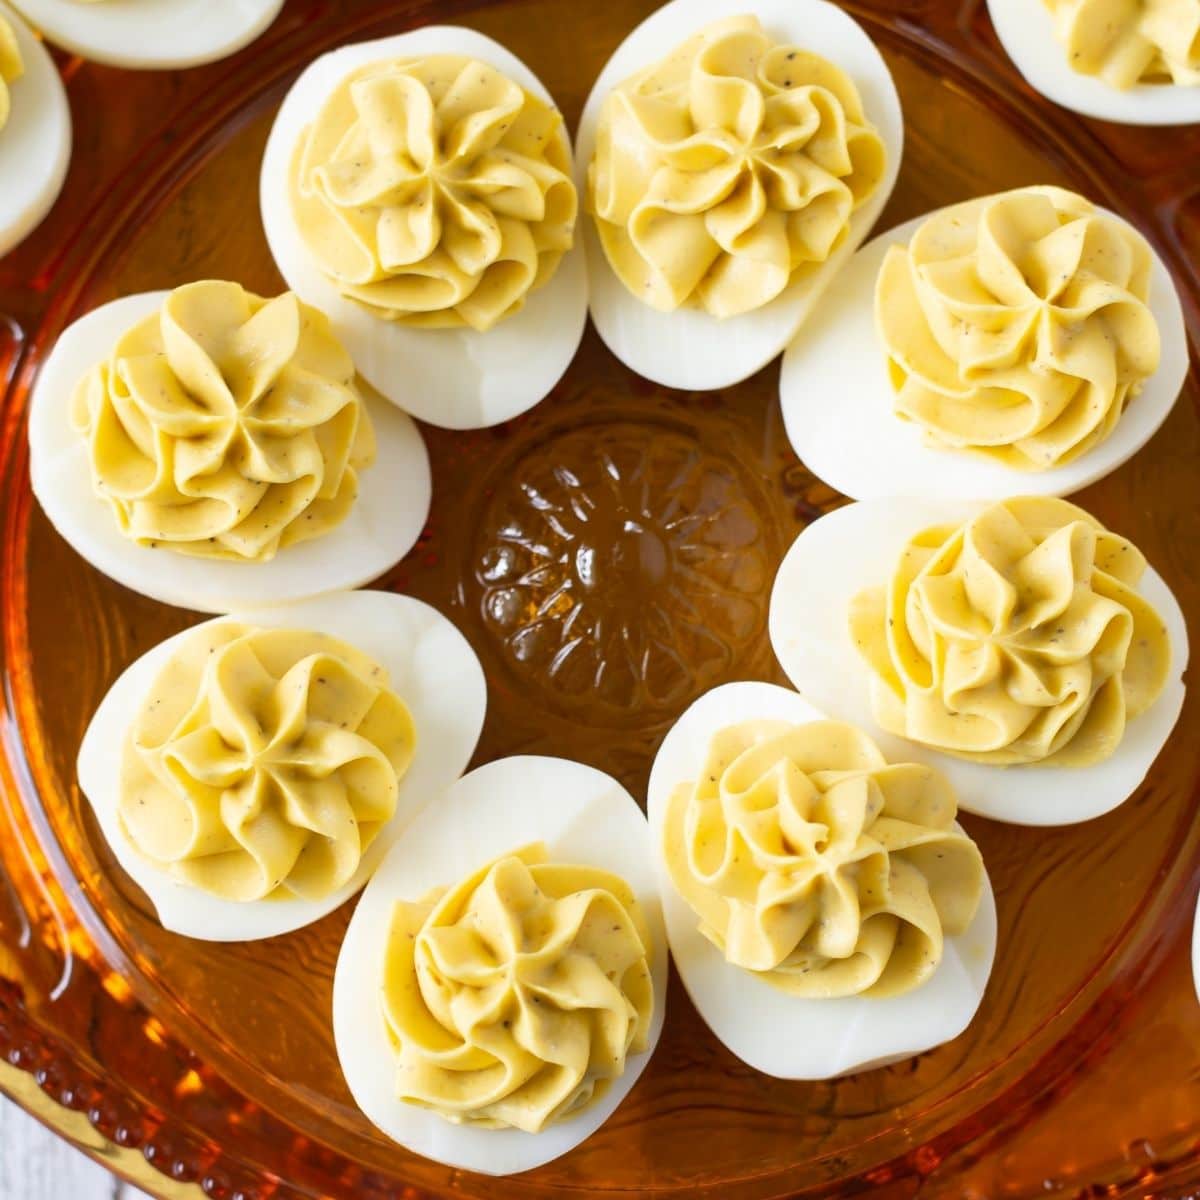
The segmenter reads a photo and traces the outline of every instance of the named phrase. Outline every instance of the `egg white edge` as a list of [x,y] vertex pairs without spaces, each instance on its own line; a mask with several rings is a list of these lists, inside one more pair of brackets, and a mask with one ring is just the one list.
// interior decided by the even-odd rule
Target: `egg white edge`
[[1193,981],[1198,1000],[1200,1000],[1200,898],[1198,898],[1196,912],[1194,920],[1191,944],[1191,958]]
[[432,500],[430,464],[421,434],[411,418],[364,389],[364,399],[374,427],[378,453],[373,464],[359,472],[359,496],[344,521],[324,535],[280,550],[274,560],[258,563],[206,559],[140,545],[121,534],[110,506],[93,492],[88,442],[69,425],[69,401],[76,385],[90,367],[107,359],[115,342],[137,322],[159,309],[169,291],[132,295],[97,307],[65,329],[40,370],[32,395],[29,418],[30,474],[34,494],[59,534],[89,563],[117,582],[161,602],[210,613],[297,600],[319,594],[356,587],[379,577],[408,553],[423,529]]
[[[451,622],[431,606],[412,598],[384,592],[360,591],[314,598],[288,606],[252,609],[195,625],[152,648],[118,677],[95,712],[80,747],[77,769],[80,786],[119,865],[148,896],[163,926],[170,931],[204,941],[247,941],[277,936],[304,927],[335,910],[361,888],[416,815],[461,775],[475,750],[485,716],[487,691],[481,664],[465,638]],[[121,762],[128,726],[177,646],[200,628],[224,622],[325,632],[363,651],[387,670],[391,687],[408,707],[414,723],[415,747],[412,763],[400,781],[395,813],[368,847],[352,880],[320,901],[289,899],[242,902],[224,900],[179,881],[138,853],[121,829],[117,807]]]
[[593,87],[584,108],[577,137],[577,180],[581,196],[586,196],[587,169],[595,151],[596,129],[604,100],[613,89],[637,71],[657,61],[712,21],[750,13],[759,16],[768,35],[813,51],[844,69],[858,88],[868,119],[874,123],[886,147],[887,165],[879,187],[851,217],[847,237],[814,274],[792,284],[767,305],[743,315],[722,320],[689,306],[664,314],[634,298],[609,266],[590,214],[583,221],[591,286],[590,311],[598,333],[614,355],[630,369],[661,385],[690,390],[711,390],[739,383],[774,359],[786,346],[816,306],[826,288],[866,236],[884,208],[894,186],[903,154],[904,129],[899,97],[886,63],[862,27],[842,10],[824,0],[671,0],[630,33],[610,58]]
[[[903,996],[805,999],[792,996],[726,961],[721,952],[699,932],[699,918],[674,888],[661,851],[667,806],[677,785],[693,782],[700,774],[711,738],[722,728],[749,720],[780,720],[800,724],[827,719],[795,691],[771,684],[749,681],[718,686],[694,701],[668,733],[656,756],[649,782],[648,812],[672,957],[690,997],[711,1030],[734,1055],[761,1072],[780,1078],[818,1080],[875,1068],[916,1055],[955,1038],[970,1024],[981,1002],[996,953],[997,923],[994,896],[987,876],[977,913],[965,933],[945,940],[943,957],[930,980]],[[907,761],[889,756],[889,762]]]
[[[780,376],[781,411],[790,443],[807,468],[835,489],[855,499],[907,495],[1000,499],[1015,494],[1066,495],[1092,484],[1126,462],[1151,439],[1169,415],[1185,383],[1189,365],[1188,341],[1181,301],[1170,272],[1154,248],[1148,303],[1161,335],[1160,366],[1127,405],[1111,436],[1072,462],[1043,472],[1014,469],[971,452],[927,445],[921,425],[900,418],[894,411],[895,392],[888,377],[886,353],[875,323],[874,300],[877,277],[889,247],[907,244],[932,212],[879,235],[857,252],[827,291],[821,306],[785,351]],[[1125,226],[1130,224],[1112,212],[1097,208]]]
[[1168,683],[1151,708],[1129,722],[1115,754],[1100,764],[1075,768],[1032,765],[996,766],[961,760],[883,731],[874,719],[870,699],[870,670],[853,645],[848,625],[850,600],[864,588],[885,584],[908,538],[933,524],[964,522],[985,506],[981,503],[949,500],[894,498],[862,501],[827,514],[801,532],[781,564],[770,599],[769,631],[775,655],[794,686],[810,701],[836,718],[863,727],[877,742],[890,761],[915,761],[939,768],[951,781],[963,810],[1003,822],[1032,826],[1068,825],[1097,817],[1121,805],[1142,783],[1174,727],[1182,708],[1185,690],[1183,678],[1189,655],[1186,622],[1177,600],[1153,567],[1148,568],[1137,590],[1161,615],[1172,647]]
[[[338,958],[333,991],[333,1024],[337,1053],[350,1090],[365,1115],[387,1135],[410,1151],[453,1167],[499,1176],[524,1171],[560,1157],[592,1135],[613,1113],[637,1081],[658,1045],[665,1018],[668,951],[645,819],[633,798],[615,779],[593,768],[559,758],[521,756],[496,760],[465,775],[419,817],[382,862],[357,905]],[[435,887],[451,886],[491,859],[534,841],[545,841],[553,861],[601,867],[625,878],[636,894],[651,932],[654,1006],[646,1051],[628,1057],[625,1072],[594,1105],[535,1134],[513,1129],[480,1129],[454,1125],[428,1110],[402,1102],[396,1095],[396,1062],[380,1007],[380,974],[389,921],[396,900],[418,900]]]
[[24,65],[24,74],[9,85],[11,104],[9,119],[0,131],[0,238],[0,255],[6,254],[42,222],[58,198],[67,172],[72,148],[72,123],[64,85],[51,58],[17,11],[0,0],[0,16],[11,24]]
[[112,66],[134,69],[175,69],[192,67],[221,59],[248,45],[269,27],[283,7],[283,0],[106,0],[99,4],[86,4],[73,0],[19,0],[19,7],[48,40],[79,56]]
[[1200,121],[1200,86],[1137,84],[1124,92],[1095,77],[1081,74],[1070,67],[1065,46],[1056,38],[1053,17],[1042,0],[988,0],[989,14],[1002,47],[1028,84],[1052,102],[1085,116],[1132,125],[1181,125]]
[[[288,168],[299,134],[311,122],[334,87],[353,70],[382,59],[440,53],[459,54],[485,61],[552,106],[555,100],[526,64],[494,40],[469,28],[435,25],[390,37],[344,46],[313,60],[292,85],[275,118],[264,153],[260,179],[260,209],[266,237],[278,269],[300,298],[326,312],[362,373],[385,397],[423,421],[448,429],[484,428],[512,419],[543,401],[567,371],[582,338],[587,316],[587,268],[578,230],[585,220],[580,208],[573,245],[544,286],[528,294],[523,308],[484,333],[469,329],[421,329],[383,320],[342,296],[320,271],[304,244],[292,216],[288,190]],[[560,131],[570,157],[571,141],[565,123]]]

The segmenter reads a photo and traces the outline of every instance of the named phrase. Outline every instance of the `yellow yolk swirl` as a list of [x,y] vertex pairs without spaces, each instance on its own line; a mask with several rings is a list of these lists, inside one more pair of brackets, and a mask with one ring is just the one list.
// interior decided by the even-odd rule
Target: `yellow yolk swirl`
[[560,113],[487,64],[462,56],[435,55],[424,58],[387,60],[358,69],[339,84],[299,140],[291,163],[290,199],[299,234],[321,270],[341,293],[383,318],[426,327],[467,326],[482,331],[520,310],[528,294],[548,281],[572,243],[578,202]]
[[879,274],[875,297],[877,326],[888,355],[897,414],[920,425],[935,445],[981,453],[1010,467],[1039,470],[1065,464],[1102,442],[1112,433],[1129,401],[1158,366],[1161,346],[1156,322],[1147,304],[1152,254],[1144,238],[1125,223],[1097,212],[1088,200],[1059,188],[1024,188],[955,205],[932,215],[905,246],[891,246]]
[[358,497],[358,472],[375,459],[374,435],[349,355],[331,333],[327,318],[288,293],[267,301],[230,282],[206,281],[175,289],[160,308],[118,340],[108,360],[92,369],[79,384],[72,401],[74,426],[88,439],[94,488],[111,506],[121,532],[142,545],[161,546],[190,555],[265,562],[286,546],[324,534],[343,521]]
[[943,956],[944,937],[964,933],[974,916],[983,888],[983,862],[975,844],[955,827],[956,799],[946,779],[933,769],[912,764],[888,765],[872,741],[851,725],[827,721],[798,725],[766,720],[729,727],[714,735],[698,780],[679,786],[669,800],[662,849],[674,886],[700,919],[699,930],[732,962],[793,995],[808,998],[896,995],[917,988],[931,976]]
[[657,310],[670,311],[688,303],[720,318],[757,310],[827,259],[846,236],[850,214],[874,192],[884,173],[886,150],[866,118],[854,82],[836,66],[798,47],[773,44],[754,16],[723,20],[708,26],[661,61],[626,80],[606,98],[599,121],[596,152],[588,172],[590,204],[608,263],[632,294]]
[[384,963],[383,1008],[398,1058],[398,1089],[401,1099],[431,1109],[451,1122],[536,1131],[597,1101],[624,1070],[627,1055],[645,1050],[654,1003],[649,932],[633,892],[621,878],[598,868],[550,863],[540,843],[497,859],[454,886],[421,902],[396,904]]
[[1071,67],[1082,74],[1098,76],[1113,87],[1124,90],[1140,83],[1194,86],[1200,84],[1200,0],[1044,0],[1054,17],[1056,35],[1066,50]]
[[0,15],[0,131],[8,121],[11,109],[9,85],[21,77],[24,72],[24,62],[12,26],[4,17]]
[[395,811],[399,781],[412,761],[415,733],[405,704],[391,691],[385,670],[357,649],[327,635],[295,629],[267,629],[225,622],[203,628],[183,642],[161,673],[133,721],[124,750],[118,804],[122,828],[138,852],[182,881],[226,900],[321,899],[346,884],[358,870],[362,855]]
[[1018,498],[994,504],[960,526],[938,526],[919,532],[908,542],[887,584],[856,596],[850,612],[850,634],[872,671],[872,704],[882,728],[950,754],[994,764],[1046,763],[1080,767],[1105,760],[1118,748],[1128,721],[1147,709],[1164,689],[1170,662],[1170,646],[1162,618],[1135,590],[1147,564],[1138,549],[1074,505],[1054,498]]

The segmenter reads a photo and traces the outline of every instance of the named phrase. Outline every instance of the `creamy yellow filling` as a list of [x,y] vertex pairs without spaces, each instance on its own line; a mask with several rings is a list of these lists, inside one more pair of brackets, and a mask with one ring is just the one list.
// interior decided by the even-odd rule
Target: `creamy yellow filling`
[[1194,86],[1200,83],[1200,0],[1044,0],[1054,17],[1056,35],[1064,47],[1072,68],[1081,73],[1096,76],[1122,91],[1140,83]]
[[24,75],[24,62],[16,38],[15,32],[10,22],[0,15],[0,131],[8,121],[11,110],[11,99],[9,85]]
[[572,242],[578,202],[560,113],[489,65],[460,55],[433,55],[425,58],[386,60],[358,69],[339,83],[297,143],[291,164],[290,199],[299,234],[321,270],[341,293],[383,318],[425,327],[464,326],[484,331],[521,309],[528,294],[548,282]]
[[799,725],[776,721],[752,721],[723,729],[713,736],[698,780],[679,785],[669,800],[662,849],[674,886],[700,919],[699,929],[732,963],[797,997],[892,996],[917,988],[931,976],[943,956],[944,938],[965,932],[975,914],[983,887],[982,859],[976,845],[954,826],[957,799],[945,778],[932,768],[910,764],[889,765],[872,741],[851,725],[828,721]]
[[876,190],[884,172],[887,151],[865,114],[853,81],[835,65],[799,47],[772,42],[753,15],[710,24],[662,60],[624,81],[606,98],[599,120],[596,151],[588,171],[589,201],[607,260],[632,294],[657,310],[671,311],[687,303],[721,318],[758,309],[823,263],[846,236],[850,215]]
[[1029,187],[969,201],[933,214],[906,245],[890,247],[878,277],[875,298],[877,328],[887,352],[896,414],[921,426],[934,445],[977,452],[1016,469],[1047,469],[1066,463],[1100,444],[1113,432],[1125,408],[1159,364],[1161,338],[1147,302],[1153,254],[1142,236],[1126,223],[1100,213],[1085,198],[1055,187]]
[[121,826],[136,851],[183,882],[230,901],[321,899],[346,884],[354,875],[365,851],[395,811],[399,781],[411,762],[416,734],[407,707],[390,688],[386,670],[356,648],[322,633],[291,629],[267,629],[225,622],[202,628],[185,640],[163,669],[133,720],[124,746],[118,800]]
[[110,505],[122,533],[142,545],[166,547],[189,555],[266,562],[284,547],[325,534],[345,519],[358,495],[358,472],[375,459],[374,435],[350,357],[332,333],[327,318],[289,293],[267,301],[230,282],[204,281],[175,289],[157,312],[120,337],[107,361],[96,366],[80,381],[72,401],[74,426],[88,439],[94,488]]
[[849,620],[852,637],[872,671],[872,702],[876,720],[888,731],[954,755],[994,764],[1040,763],[1083,767],[1106,759],[1118,748],[1128,722],[1149,708],[1165,686],[1170,659],[1168,636],[1161,617],[1135,589],[1147,565],[1139,550],[1078,507],[1055,498],[1017,498],[994,504],[963,524],[932,527],[916,534],[905,547],[886,586],[868,589],[853,600]]
[[654,1003],[649,932],[633,891],[621,878],[598,868],[549,862],[545,846],[537,843],[496,859],[457,884],[422,901],[396,904],[383,965],[383,1011],[398,1058],[397,1087],[401,1099],[430,1109],[452,1122],[535,1132],[594,1103],[624,1071],[627,1055],[645,1050]]

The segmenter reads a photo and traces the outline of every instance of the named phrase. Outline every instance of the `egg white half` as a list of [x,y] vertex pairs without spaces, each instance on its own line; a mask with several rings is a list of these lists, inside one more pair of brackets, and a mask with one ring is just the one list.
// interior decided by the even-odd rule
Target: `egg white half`
[[273,628],[294,628],[326,633],[363,651],[387,670],[391,688],[410,709],[415,732],[415,756],[400,782],[396,810],[366,851],[352,880],[323,900],[275,899],[247,902],[226,900],[179,881],[141,855],[123,833],[117,807],[122,753],[130,723],[159,674],[183,640],[196,635],[197,625],[159,644],[136,661],[112,685],[89,724],[78,755],[77,779],[119,864],[149,897],[165,929],[205,941],[245,941],[280,935],[312,923],[336,909],[361,888],[413,818],[462,774],[477,744],[486,708],[486,686],[482,668],[470,645],[454,625],[431,606],[409,597],[383,592],[363,591],[323,596],[283,607],[253,609],[216,619]]
[[[314,60],[296,80],[280,107],[265,149],[260,180],[260,203],[265,233],[275,262],[292,291],[327,314],[362,374],[392,402],[422,420],[449,429],[483,428],[511,419],[538,404],[561,379],[579,346],[587,316],[587,273],[578,231],[585,218],[579,213],[575,243],[545,286],[528,294],[523,309],[484,332],[468,329],[421,329],[382,319],[340,294],[314,262],[294,222],[289,196],[289,165],[301,132],[314,120],[332,90],[352,71],[383,59],[454,53],[486,62],[550,105],[554,99],[529,68],[499,43],[473,30],[452,26],[428,26],[404,34],[341,47]],[[564,126],[561,135],[570,155],[570,142]]]
[[92,366],[107,359],[116,341],[135,324],[160,308],[169,291],[133,295],[102,305],[66,328],[41,369],[33,392],[29,420],[30,466],[32,488],[48,518],[68,543],[93,566],[121,584],[161,602],[204,612],[227,612],[231,609],[280,603],[361,585],[377,578],[408,553],[422,530],[431,504],[430,466],[424,443],[414,421],[366,389],[362,392],[375,429],[376,461],[359,473],[359,496],[344,521],[320,537],[284,548],[268,562],[243,562],[202,558],[139,545],[121,533],[110,507],[93,489],[87,440],[70,426],[70,399],[78,382]]
[[997,820],[1031,826],[1067,825],[1094,818],[1119,806],[1142,782],[1178,719],[1184,696],[1183,674],[1188,658],[1187,629],[1178,602],[1154,568],[1148,568],[1137,589],[1162,617],[1172,649],[1168,684],[1151,708],[1129,722],[1116,752],[1107,760],[1084,768],[1031,765],[997,766],[959,759],[883,731],[874,720],[870,699],[870,669],[855,649],[848,625],[850,602],[864,588],[886,584],[909,537],[934,524],[961,524],[985,506],[967,501],[897,498],[859,502],[827,514],[802,531],[780,565],[770,602],[769,629],[774,652],[793,685],[810,701],[836,719],[857,725],[874,738],[889,761],[914,761],[936,767],[950,779],[962,809]]
[[[668,804],[674,789],[699,777],[712,736],[727,726],[753,720],[781,720],[801,725],[827,717],[790,689],[759,682],[736,682],[711,689],[688,708],[663,740],[650,775],[648,811],[670,948],[686,990],[706,1023],[733,1054],[759,1071],[779,1078],[818,1080],[883,1066],[931,1049],[958,1036],[970,1023],[981,1002],[995,955],[997,932],[995,901],[987,875],[978,911],[965,934],[946,939],[942,960],[927,983],[901,996],[808,999],[792,996],[726,961],[720,950],[701,934],[697,915],[675,889],[660,849]],[[889,756],[890,763],[912,760]]]
[[1196,915],[1194,921],[1191,948],[1191,955],[1193,979],[1198,999],[1200,999],[1200,899],[1198,899]]
[[757,310],[722,320],[691,306],[665,314],[635,298],[610,268],[590,214],[582,218],[591,289],[590,311],[600,336],[618,359],[635,372],[661,385],[690,390],[713,390],[742,381],[779,355],[816,306],[821,295],[866,236],[884,208],[896,180],[903,151],[903,122],[899,99],[888,68],[870,38],[850,16],[826,0],[671,0],[634,29],[610,58],[593,87],[583,111],[577,138],[577,179],[581,196],[585,196],[587,169],[595,151],[597,126],[603,103],[614,88],[636,72],[656,62],[712,21],[749,13],[759,17],[768,35],[818,54],[846,71],[859,91],[868,120],[875,125],[886,147],[887,167],[877,189],[851,217],[846,238],[821,267]]
[[1041,472],[1014,469],[975,453],[929,445],[921,426],[896,416],[885,348],[875,327],[874,304],[876,281],[886,253],[892,245],[906,245],[931,214],[925,214],[875,238],[855,254],[826,291],[821,304],[785,352],[780,377],[781,408],[789,441],[807,468],[841,493],[856,499],[901,495],[999,499],[1016,494],[1065,495],[1079,490],[1112,472],[1145,445],[1168,416],[1187,378],[1189,355],[1183,310],[1173,279],[1156,251],[1153,256],[1148,303],[1161,335],[1160,366],[1128,404],[1109,439],[1067,464]]
[[11,103],[9,118],[0,131],[0,256],[6,253],[26,237],[45,218],[60,193],[70,159],[72,136],[70,111],[61,78],[47,51],[16,12],[0,0],[0,16],[12,25],[24,66],[23,76],[9,84]]
[[989,14],[1002,46],[1028,84],[1053,102],[1086,116],[1133,125],[1178,125],[1200,121],[1200,87],[1150,84],[1138,84],[1127,90],[1117,89],[1098,78],[1074,71],[1069,64],[1067,50],[1056,37],[1052,13],[1041,0],[988,0]]
[[[423,812],[383,861],[357,905],[340,952],[334,981],[333,1020],[336,1048],[347,1083],[358,1105],[376,1126],[410,1151],[454,1167],[496,1176],[525,1171],[560,1157],[590,1136],[610,1117],[645,1069],[661,1035],[665,1013],[668,953],[645,818],[630,794],[606,773],[559,758],[524,756],[497,760],[467,774]],[[646,1052],[628,1057],[625,1071],[599,1100],[574,1116],[552,1124],[536,1134],[514,1129],[485,1129],[456,1125],[428,1110],[399,1100],[396,1094],[396,1059],[380,1006],[380,971],[394,903],[419,899],[436,887],[452,886],[490,860],[535,841],[545,842],[552,861],[602,867],[630,883],[651,931],[654,1007]]]
[[82,57],[113,66],[136,69],[174,69],[192,67],[224,58],[252,42],[270,25],[283,7],[283,0],[107,0],[92,4],[71,0],[18,0],[19,7],[48,40]]

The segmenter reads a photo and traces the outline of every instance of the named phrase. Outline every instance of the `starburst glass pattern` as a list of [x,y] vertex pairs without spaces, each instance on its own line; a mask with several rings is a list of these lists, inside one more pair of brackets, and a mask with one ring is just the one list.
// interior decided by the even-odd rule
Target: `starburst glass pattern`
[[667,713],[717,680],[762,628],[771,568],[760,516],[753,502],[756,482],[736,463],[675,428],[618,422],[575,430],[535,448],[516,464],[496,491],[478,548],[476,567],[484,624],[495,635],[510,666],[561,702],[598,701],[612,714]]

